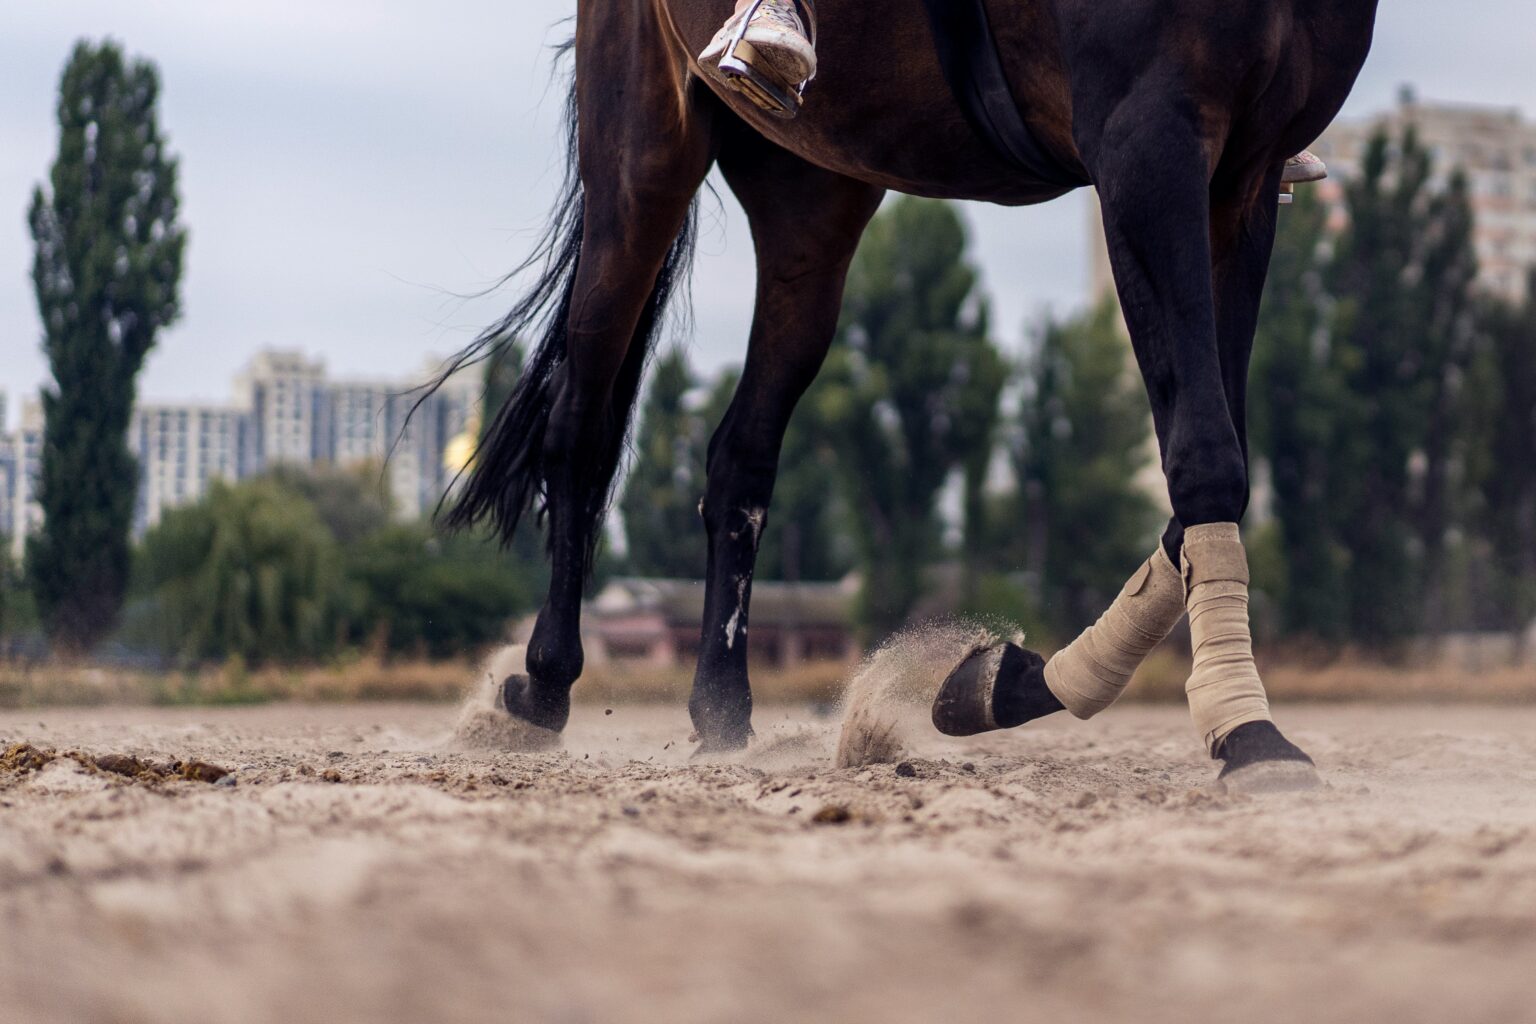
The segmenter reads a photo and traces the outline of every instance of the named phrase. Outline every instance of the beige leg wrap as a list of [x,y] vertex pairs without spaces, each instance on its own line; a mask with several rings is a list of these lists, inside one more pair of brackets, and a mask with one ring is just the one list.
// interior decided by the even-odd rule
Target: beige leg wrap
[[1220,742],[1236,727],[1251,721],[1271,720],[1268,701],[1254,661],[1248,612],[1249,567],[1236,523],[1218,523],[1187,528],[1182,555],[1194,664],[1186,689],[1194,723],[1213,757]]
[[1084,720],[1107,708],[1122,694],[1137,667],[1175,626],[1185,612],[1185,591],[1182,577],[1160,544],[1156,553],[1143,564],[1096,623],[1084,631],[1071,645],[1052,656],[1043,672],[1049,689],[1073,715]]

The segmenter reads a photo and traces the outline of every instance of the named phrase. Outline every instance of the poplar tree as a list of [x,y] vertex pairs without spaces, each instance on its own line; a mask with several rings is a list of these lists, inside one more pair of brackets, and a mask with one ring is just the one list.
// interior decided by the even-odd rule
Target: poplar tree
[[903,625],[922,592],[922,570],[941,553],[942,535],[937,507],[939,494],[955,474],[970,477],[967,499],[980,487],[982,452],[991,450],[1006,367],[990,337],[987,305],[978,292],[978,273],[966,256],[968,241],[964,223],[950,204],[905,196],[892,203],[873,220],[850,270],[839,336],[815,401],[836,455],[865,578],[862,615],[876,638]]
[[1273,467],[1275,502],[1290,571],[1281,604],[1287,628],[1334,642],[1348,639],[1378,647],[1392,647],[1421,628],[1445,625],[1445,546],[1460,504],[1454,474],[1485,441],[1467,434],[1463,383],[1476,351],[1474,284],[1476,272],[1466,180],[1454,171],[1440,184],[1430,154],[1409,127],[1395,140],[1382,131],[1369,141],[1359,174],[1344,184],[1346,224],[1337,234],[1327,231],[1321,209],[1306,200],[1284,216],[1261,321],[1253,375],[1256,449]]
[[643,401],[635,446],[636,458],[626,481],[620,504],[628,550],[627,559],[630,570],[640,575],[690,579],[702,578],[706,562],[705,535],[697,507],[705,491],[704,425],[688,404],[688,395],[698,386],[684,351],[678,347],[658,358]]
[[1059,638],[1069,638],[1094,621],[1120,590],[1128,573],[1152,550],[1163,520],[1142,476],[1155,460],[1150,410],[1114,300],[1110,299],[1066,322],[1046,322],[1022,365],[1023,386],[1016,431],[1008,447],[1018,485],[1017,508],[1006,522],[1007,550],[1034,577],[1042,622]]
[[177,161],[168,152],[158,124],[159,75],[151,62],[127,59],[115,43],[77,43],[63,74],[57,107],[60,146],[46,187],[35,188],[28,221],[36,245],[33,278],[53,382],[41,393],[46,423],[38,492],[46,523],[28,547],[28,574],[43,623],[57,649],[72,653],[89,649],[114,628],[122,605],[129,572],[129,538],[138,480],[137,464],[125,445],[137,375],[160,330],[179,315],[178,290],[187,235],[178,222]]

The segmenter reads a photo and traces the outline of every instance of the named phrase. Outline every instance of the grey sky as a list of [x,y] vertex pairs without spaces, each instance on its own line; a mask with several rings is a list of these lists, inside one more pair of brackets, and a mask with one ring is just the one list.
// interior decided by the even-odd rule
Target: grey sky
[[[28,276],[32,253],[24,215],[32,185],[44,176],[54,150],[53,99],[59,72],[75,38],[110,35],[160,64],[164,86],[162,123],[183,163],[183,215],[191,230],[184,319],[163,337],[141,384],[145,397],[224,399],[234,370],[262,346],[298,347],[322,356],[337,374],[410,376],[429,354],[451,352],[509,301],[506,295],[464,302],[450,296],[483,288],[522,257],[540,226],[560,169],[554,160],[560,90],[548,91],[548,44],[566,33],[554,24],[574,11],[574,0],[273,0],[252,4],[181,0],[2,0],[0,15],[0,386],[16,405],[46,377]],[[1527,0],[1383,0],[1375,52],[1345,113],[1358,115],[1389,105],[1400,82],[1413,82],[1425,98],[1536,108],[1536,17]],[[1000,340],[1016,346],[1026,321],[1047,307],[1067,311],[1082,301],[1087,282],[1086,199],[1073,195],[1050,206],[1023,210],[967,206]],[[691,350],[709,368],[740,360],[752,293],[749,239],[740,213],[724,191],[723,207],[709,209],[694,293],[697,327]]]

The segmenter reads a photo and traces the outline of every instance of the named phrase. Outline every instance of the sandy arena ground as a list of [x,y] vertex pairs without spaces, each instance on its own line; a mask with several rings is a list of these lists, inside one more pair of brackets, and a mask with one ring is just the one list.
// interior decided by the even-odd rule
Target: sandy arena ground
[[452,753],[451,708],[378,704],[237,709],[48,710],[0,713],[0,744],[216,762],[234,770],[235,785],[126,779],[62,757],[37,770],[0,769],[0,1019],[9,1022],[596,1022],[973,1021],[1536,1021],[1536,707],[1282,707],[1281,723],[1320,760],[1330,789],[1261,799],[1215,793],[1181,708],[1122,707],[1088,724],[1049,720],[1015,733],[966,743],[923,733],[904,764],[832,769],[838,723],[797,710],[759,708],[757,749],[738,763],[690,764],[687,719],[679,708],[579,708],[563,754]]

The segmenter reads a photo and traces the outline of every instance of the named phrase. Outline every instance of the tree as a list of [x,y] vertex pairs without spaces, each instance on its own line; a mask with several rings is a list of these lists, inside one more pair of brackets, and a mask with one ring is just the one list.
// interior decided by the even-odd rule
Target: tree
[[46,628],[56,647],[71,652],[90,648],[116,625],[130,573],[129,536],[139,472],[125,444],[138,372],[160,329],[173,322],[179,314],[178,292],[186,235],[178,223],[177,162],[168,152],[158,126],[159,75],[149,61],[127,61],[117,45],[78,43],[64,72],[57,109],[60,140],[48,187],[35,189],[28,220],[36,246],[33,279],[54,386],[43,389],[44,441],[38,491],[46,522],[28,546],[28,575]]
[[318,658],[334,651],[353,597],[349,595],[337,544],[317,512],[304,498],[275,480],[259,479],[235,485],[215,483],[201,502],[169,511],[143,538],[142,576],[150,603],[149,621],[159,647],[188,661],[240,655],[250,663]]
[[862,609],[866,623],[878,636],[902,626],[920,594],[922,570],[941,549],[936,500],[945,483],[991,445],[998,395],[1003,381],[1002,361],[988,336],[987,306],[976,293],[977,273],[965,258],[967,239],[963,223],[951,205],[903,196],[873,220],[851,268],[838,339],[816,404],[836,453],[865,576]]
[[1311,190],[1300,193],[1295,204],[1283,214],[1271,262],[1270,283],[1265,294],[1251,373],[1250,402],[1250,444],[1269,464],[1282,557],[1274,561],[1284,578],[1262,581],[1280,607],[1285,630],[1339,642],[1348,633],[1350,618],[1347,588],[1348,552],[1332,527],[1330,468],[1335,438],[1344,431],[1336,422],[1351,398],[1338,374],[1331,370],[1324,343],[1329,300],[1325,292],[1327,211]]
[[628,473],[620,506],[623,515],[628,564],[632,572],[644,575],[689,579],[702,578],[706,560],[704,533],[697,506],[705,491],[704,430],[701,417],[689,407],[689,396],[697,385],[684,351],[675,348],[658,359],[643,402],[634,463]]
[[1274,468],[1276,508],[1291,570],[1282,606],[1288,627],[1335,641],[1347,636],[1369,645],[1388,646],[1428,623],[1445,621],[1444,551],[1457,504],[1450,476],[1465,459],[1462,384],[1474,353],[1473,285],[1476,269],[1465,180],[1455,173],[1437,189],[1431,157],[1410,128],[1396,141],[1380,133],[1369,142],[1359,177],[1345,184],[1346,227],[1334,238],[1322,231],[1321,211],[1300,203],[1283,225],[1260,331],[1253,392],[1259,448]]
[[348,547],[385,528],[390,523],[391,505],[386,479],[376,464],[365,463],[346,467],[302,466],[279,464],[265,473],[265,477],[299,496],[313,508],[339,546]]
[[1468,477],[1482,501],[1469,519],[1474,532],[1484,542],[1487,584],[1478,595],[1483,620],[1498,628],[1521,629],[1536,619],[1536,270],[1531,271],[1525,301],[1518,307],[1490,300],[1482,314],[1483,327],[1471,385],[1465,390],[1474,400],[1473,416],[1482,429],[1475,433],[1485,443],[1470,447]]
[[773,498],[757,561],[756,578],[794,582],[839,580],[854,567],[856,545],[849,528],[848,506],[841,496],[839,462],[822,402],[830,383],[819,378],[801,399],[783,437]]
[[1068,323],[1046,323],[1022,368],[1023,385],[1017,423],[1009,452],[1018,484],[1016,510],[1009,523],[1018,559],[1034,577],[1038,608],[1045,622],[1059,637],[1068,638],[1093,622],[1118,592],[1130,570],[1152,549],[1162,517],[1140,477],[1154,460],[1149,406],[1112,298]]
[[390,653],[437,658],[460,656],[502,638],[510,619],[529,606],[540,575],[510,552],[500,551],[492,538],[462,534],[437,538],[425,524],[393,524],[342,550],[348,579],[356,588],[350,635],[356,644],[380,642]]

